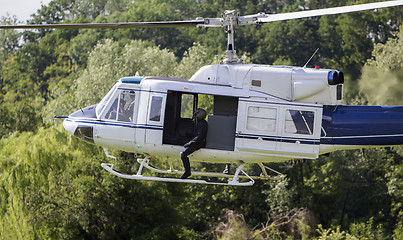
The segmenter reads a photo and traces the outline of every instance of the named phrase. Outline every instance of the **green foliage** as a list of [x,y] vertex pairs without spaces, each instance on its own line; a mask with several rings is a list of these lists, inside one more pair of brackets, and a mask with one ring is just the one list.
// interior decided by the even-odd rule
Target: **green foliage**
[[289,211],[290,211],[291,201],[293,194],[294,193],[292,189],[287,188],[289,184],[287,179],[286,179],[279,181],[269,182],[266,190],[263,190],[267,197],[266,201],[270,210],[277,213],[278,214],[283,214]]
[[6,105],[0,105],[0,109],[1,113],[0,118],[0,138],[10,133],[10,129],[20,132],[25,131],[35,131],[40,124],[41,120],[39,115],[37,111],[31,104],[26,104],[21,102],[17,102],[11,106],[7,107]]
[[403,219],[403,204],[401,200],[403,197],[403,165],[401,162],[400,156],[401,155],[397,155],[395,158],[400,160],[397,160],[396,164],[392,164],[389,168],[389,172],[386,175],[387,181],[388,193],[392,198],[391,210],[393,215],[398,217],[398,221],[402,221]]
[[382,225],[382,224],[377,225],[379,226],[375,226],[374,220],[375,219],[371,218],[365,223],[364,222],[352,224],[350,226],[350,232],[352,236],[354,236],[359,239],[385,239],[386,237],[383,232]]
[[372,54],[373,58],[368,60],[368,61],[363,68],[360,83],[360,89],[366,96],[370,104],[388,104],[390,105],[403,103],[403,95],[401,86],[403,82],[403,25],[402,25],[399,32],[395,35],[396,36],[385,44],[378,44],[376,45]]
[[345,240],[358,240],[358,238],[356,238],[353,236],[352,236],[344,231],[340,231],[340,227],[337,227],[336,230],[330,229],[324,229],[321,224],[320,226],[319,224],[317,232],[321,235],[316,239],[321,240]]
[[200,43],[194,43],[194,45],[185,52],[184,56],[180,62],[175,68],[175,72],[174,76],[180,78],[188,79],[200,68],[206,65],[212,64],[212,62],[210,58],[208,58],[207,54],[206,47],[201,46]]
[[396,240],[403,239],[403,224],[401,220],[397,225],[394,231],[394,233],[392,237],[393,237],[393,240]]
[[[9,56],[9,55],[17,50],[20,45],[18,41],[22,34],[15,30],[3,30],[1,31],[0,32],[0,68],[4,60]],[[0,24],[3,25],[8,25],[17,24],[18,22],[16,18],[14,17],[6,16],[2,16],[0,20]]]
[[185,214],[177,209],[177,203],[183,201],[184,195],[179,193],[177,186],[163,184],[135,183],[117,178],[101,170],[100,163],[105,160],[102,150],[92,145],[84,144],[63,131],[59,129],[41,129],[35,134],[31,133],[15,134],[0,141],[0,170],[2,174],[0,180],[0,213],[3,220],[0,225],[0,231],[3,238],[46,239],[59,239],[63,238],[76,239],[94,238],[98,239],[127,238],[134,236],[138,239],[176,239],[175,234],[181,231],[182,218],[178,213]]
[[[300,161],[284,164],[288,179],[272,183],[257,181],[253,187],[243,188],[139,182],[119,179],[102,170],[99,163],[106,161],[102,150],[71,137],[60,126],[60,122],[50,126],[52,115],[66,115],[80,108],[97,103],[119,78],[136,74],[185,78],[190,78],[201,66],[217,63],[225,57],[226,35],[222,29],[199,29],[195,28],[157,29],[107,29],[15,31],[0,31],[0,217],[0,239],[109,239],[113,238],[160,239],[250,238],[255,239],[353,239],[402,238],[403,195],[402,188],[402,148],[336,152],[312,161]],[[266,64],[303,65],[316,48],[321,48],[310,64],[342,70],[349,77],[347,102],[378,104],[402,104],[401,94],[402,64],[402,30],[393,35],[402,21],[401,7],[381,10],[297,20],[258,26],[239,27],[236,32],[235,48],[245,61]],[[31,17],[30,23],[126,22],[194,19],[198,17],[218,17],[225,9],[238,9],[241,15],[254,14],[258,12],[276,13],[354,4],[357,1],[259,1],[253,0],[205,1],[153,0],[139,1],[117,0],[53,0]],[[114,165],[123,172],[132,172],[135,159],[127,153],[120,153]],[[211,96],[199,95],[199,106],[211,112]],[[223,166],[200,164],[202,170],[221,171]],[[7,16],[1,19],[2,24],[17,23],[17,19]],[[365,62],[359,86],[354,81]]]
[[[289,62],[293,65],[303,66],[318,46],[315,42],[318,37],[316,34],[315,27],[311,19],[303,20],[293,20],[285,22],[280,22],[262,26],[262,32],[264,35],[260,37],[256,52],[252,58],[254,62],[270,64],[275,62],[280,63],[284,63]],[[290,59],[287,61],[277,59]],[[294,54],[292,53],[298,52],[298,54]],[[277,39],[274,42],[273,39]]]
[[344,227],[348,226],[352,218],[367,218],[374,216],[377,221],[381,220],[390,211],[389,206],[390,197],[387,193],[387,183],[384,178],[379,176],[385,176],[388,171],[387,167],[391,160],[391,156],[381,149],[370,149],[359,151],[342,151],[333,153],[326,159],[321,159],[314,161],[316,170],[310,174],[312,176],[306,181],[308,193],[307,193],[312,199],[309,198],[302,200],[308,204],[308,208],[318,213],[331,213],[332,218],[327,218],[328,214],[318,216],[320,222],[327,226],[336,225]]
[[2,220],[1,229],[2,235],[6,238],[33,238],[34,234],[34,227],[30,225],[27,216],[27,209],[28,207],[27,198],[29,198],[27,188],[34,186],[40,188],[48,188],[47,176],[51,169],[59,170],[63,168],[77,150],[68,149],[68,145],[56,144],[66,141],[66,134],[54,130],[50,131],[41,130],[38,134],[29,133],[21,134],[16,134],[2,140],[0,154],[1,164],[0,171],[2,172],[1,179],[1,207]]

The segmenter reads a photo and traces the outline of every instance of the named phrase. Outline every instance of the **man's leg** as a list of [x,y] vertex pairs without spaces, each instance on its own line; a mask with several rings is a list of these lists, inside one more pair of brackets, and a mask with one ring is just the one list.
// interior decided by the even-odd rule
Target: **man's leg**
[[181,152],[181,159],[183,163],[185,169],[185,173],[183,174],[181,178],[184,179],[185,179],[191,175],[191,173],[190,164],[188,156],[189,155],[196,151],[196,150],[200,149],[200,147],[192,145],[185,149],[185,151]]
[[184,169],[185,167],[185,172],[190,172],[190,164],[189,159],[185,153],[186,152],[182,152],[181,155],[181,159],[183,163]]

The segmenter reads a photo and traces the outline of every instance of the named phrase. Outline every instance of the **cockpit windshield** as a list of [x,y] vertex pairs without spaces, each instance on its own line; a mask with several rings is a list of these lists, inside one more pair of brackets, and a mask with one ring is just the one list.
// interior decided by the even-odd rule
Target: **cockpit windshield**
[[96,107],[96,115],[98,119],[100,115],[106,104],[110,98],[112,94],[113,94],[117,87],[117,85],[114,85],[113,87],[101,101]]
[[133,121],[133,117],[135,101],[135,91],[131,90],[121,90],[119,96],[115,98],[112,104],[106,112],[105,119],[127,122],[131,122]]

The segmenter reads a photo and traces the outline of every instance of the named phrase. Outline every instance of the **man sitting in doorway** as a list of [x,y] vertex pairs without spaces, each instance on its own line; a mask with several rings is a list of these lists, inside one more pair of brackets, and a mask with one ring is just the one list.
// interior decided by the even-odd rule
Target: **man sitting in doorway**
[[190,166],[188,155],[189,155],[198,150],[201,148],[206,146],[206,141],[208,126],[207,122],[205,119],[207,115],[207,113],[204,109],[198,108],[195,112],[193,116],[193,121],[195,122],[195,126],[194,133],[195,137],[190,141],[184,145],[185,149],[182,153],[181,151],[181,157],[185,170],[184,174],[181,177],[181,179],[185,179],[189,177],[191,175],[191,171]]

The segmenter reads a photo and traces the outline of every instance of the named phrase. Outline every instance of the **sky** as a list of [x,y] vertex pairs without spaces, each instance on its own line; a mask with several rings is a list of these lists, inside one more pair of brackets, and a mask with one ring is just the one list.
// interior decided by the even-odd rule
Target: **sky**
[[0,0],[0,16],[6,16],[7,12],[12,16],[15,15],[19,21],[26,22],[27,19],[29,19],[31,14],[36,13],[36,12],[40,7],[41,9],[41,4],[47,5],[51,0]]

